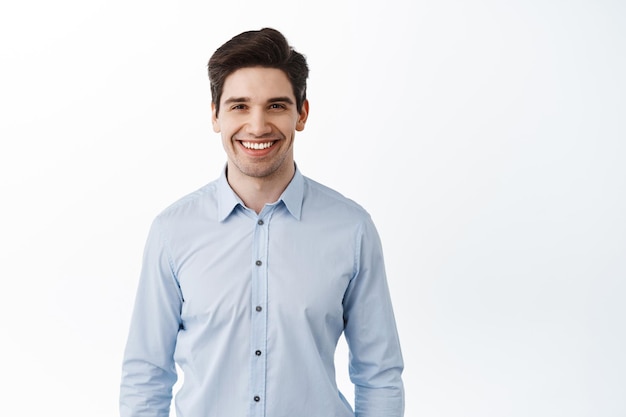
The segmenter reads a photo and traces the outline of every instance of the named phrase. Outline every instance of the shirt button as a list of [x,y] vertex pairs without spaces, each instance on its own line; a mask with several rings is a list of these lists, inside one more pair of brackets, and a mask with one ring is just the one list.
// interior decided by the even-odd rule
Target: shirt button
[[260,260],[258,260],[255,262],[257,266],[261,266],[262,265],[262,261]]
[[262,307],[260,306],[256,306],[256,311],[258,312],[262,311]]
[[259,396],[255,396],[254,399],[255,402],[259,402],[260,401],[260,397]]
[[259,219],[257,223],[258,225],[262,226],[264,223],[264,221],[260,219]]
[[259,356],[263,353],[259,350],[256,350],[255,353],[256,356]]

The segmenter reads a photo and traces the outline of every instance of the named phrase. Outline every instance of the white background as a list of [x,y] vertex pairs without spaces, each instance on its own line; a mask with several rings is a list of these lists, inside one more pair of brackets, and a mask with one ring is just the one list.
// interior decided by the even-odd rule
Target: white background
[[[372,214],[381,234],[405,360],[406,416],[520,416],[626,416],[626,70],[626,3],[617,0],[421,1],[346,2],[336,1],[65,1],[16,1],[0,7],[0,161],[2,301],[2,415],[115,416],[121,361],[147,230],[154,216],[169,203],[218,176],[225,160],[218,136],[210,129],[210,96],[205,64],[216,47],[241,31],[269,26],[282,30],[292,45],[309,58],[311,111],[306,130],[296,137],[296,158],[303,173],[334,188],[362,204]],[[339,384],[349,394],[343,343],[338,350]]]

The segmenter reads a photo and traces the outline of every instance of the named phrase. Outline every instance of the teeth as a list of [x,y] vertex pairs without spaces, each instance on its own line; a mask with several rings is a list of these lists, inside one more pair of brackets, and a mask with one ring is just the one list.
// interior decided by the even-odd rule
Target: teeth
[[259,150],[268,148],[273,145],[273,142],[260,143],[256,142],[242,142],[243,146],[249,149],[252,149]]

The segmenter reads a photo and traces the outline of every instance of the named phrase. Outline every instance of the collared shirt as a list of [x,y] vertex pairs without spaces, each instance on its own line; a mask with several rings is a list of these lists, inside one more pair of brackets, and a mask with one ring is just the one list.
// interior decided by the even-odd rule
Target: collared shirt
[[[301,175],[299,169],[277,202],[265,206],[259,214],[245,207],[228,183],[224,172],[220,178],[176,202],[155,218],[148,237],[124,359],[120,398],[121,417],[168,417],[177,365],[183,370],[183,382],[175,400],[177,417],[402,417],[405,397],[401,377],[403,362],[386,277],[380,241],[371,217],[361,206],[332,190]],[[335,347],[343,331],[350,351],[349,375],[355,386],[355,411],[336,387],[334,361]]]

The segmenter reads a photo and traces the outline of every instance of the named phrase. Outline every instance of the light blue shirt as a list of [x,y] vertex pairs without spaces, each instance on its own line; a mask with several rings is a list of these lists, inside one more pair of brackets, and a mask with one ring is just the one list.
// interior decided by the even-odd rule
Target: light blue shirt
[[[294,177],[278,201],[265,206],[259,215],[245,206],[228,184],[225,175],[176,202],[155,218],[148,237],[123,365],[120,400],[121,417],[168,417],[177,363],[184,373],[183,384],[175,399],[177,417],[401,417],[404,411],[404,393],[401,377],[403,362],[386,278],[380,239],[369,215],[362,207],[332,190],[305,177],[297,169]],[[350,351],[349,375],[355,386],[355,412],[336,386],[334,359],[336,345],[343,331]]]

